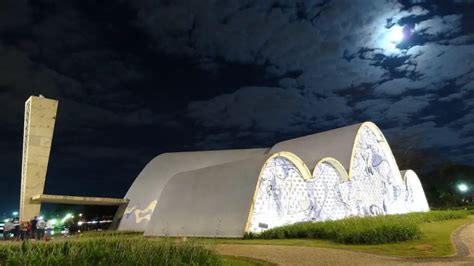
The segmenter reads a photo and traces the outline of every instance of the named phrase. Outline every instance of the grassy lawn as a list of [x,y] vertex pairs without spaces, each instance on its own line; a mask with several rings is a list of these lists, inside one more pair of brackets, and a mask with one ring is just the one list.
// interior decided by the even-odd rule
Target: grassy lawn
[[222,256],[207,248],[192,241],[181,242],[168,238],[146,238],[137,234],[106,233],[102,234],[87,234],[66,239],[58,238],[48,242],[41,241],[27,241],[23,242],[13,241],[2,241],[0,247],[0,265],[43,265],[47,266],[66,265],[222,265],[245,266],[272,265],[262,261],[244,257]]
[[439,256],[449,256],[455,254],[455,249],[451,239],[451,235],[459,226],[470,222],[474,219],[473,215],[466,219],[446,220],[420,224],[422,235],[421,239],[395,243],[372,245],[361,245],[341,244],[329,240],[311,239],[254,239],[250,240],[232,239],[211,239],[199,240],[204,243],[209,244],[252,244],[275,245],[308,246],[347,249],[385,255],[408,256],[430,257]]
[[[70,238],[58,238],[48,243],[31,241],[26,243],[6,241],[0,244],[0,265],[10,264],[15,265],[137,265],[187,265],[191,264],[200,265],[234,265],[239,266],[262,265],[272,265],[267,262],[250,258],[220,255],[214,252],[210,246],[218,244],[250,244],[273,245],[307,246],[344,249],[384,255],[427,257],[449,256],[455,254],[455,248],[451,239],[452,232],[461,226],[474,221],[474,215],[461,219],[439,220],[427,220],[427,216],[440,216],[435,213],[418,216],[423,218],[418,225],[421,232],[421,237],[415,240],[404,241],[395,243],[377,244],[346,244],[323,239],[208,239],[190,238],[184,242],[176,238],[145,237],[138,233],[117,232],[109,231],[98,233],[87,233]],[[353,227],[352,223],[347,223],[346,227]],[[416,214],[408,217],[416,218]]]

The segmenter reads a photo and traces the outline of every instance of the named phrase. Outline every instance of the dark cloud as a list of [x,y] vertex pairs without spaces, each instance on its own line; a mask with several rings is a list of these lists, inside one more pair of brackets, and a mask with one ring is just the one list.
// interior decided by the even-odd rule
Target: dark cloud
[[[0,103],[3,112],[0,137],[8,141],[0,143],[6,179],[17,188],[20,171],[23,104],[29,95],[40,93],[61,100],[46,191],[70,193],[122,195],[147,161],[160,152],[200,149],[263,147],[280,140],[367,120],[378,122],[389,136],[424,136],[420,146],[438,149],[448,158],[469,164],[474,158],[474,100],[474,9],[472,1],[326,1],[154,1],[150,0],[97,2],[93,1],[6,1],[0,2]],[[2,199],[12,202],[13,192],[3,189]],[[397,43],[392,35],[402,30],[406,39]],[[67,181],[80,180],[67,187]]]
[[[317,129],[357,122],[357,118],[371,119],[395,127],[394,131],[418,134],[410,127],[423,115],[423,121],[438,121],[437,116],[424,115],[425,110],[431,110],[436,103],[453,99],[463,99],[466,95],[466,89],[459,89],[465,82],[472,82],[474,50],[471,33],[465,30],[466,19],[461,6],[447,8],[423,2],[411,3],[360,1],[318,1],[281,5],[273,3],[205,4],[191,1],[173,2],[164,6],[144,1],[139,6],[139,20],[156,41],[158,50],[192,57],[209,62],[214,58],[223,58],[227,61],[255,64],[266,62],[268,75],[277,75],[297,69],[301,73],[294,79],[283,78],[279,83],[280,87],[243,87],[236,92],[218,96],[209,100],[190,103],[188,111],[190,116],[203,126],[211,128],[233,128],[241,131],[264,132],[292,131],[309,133]],[[406,22],[413,32],[405,42],[399,46],[390,39],[390,34],[402,25]],[[444,124],[433,127],[431,123],[426,123],[424,132],[442,137],[447,132]],[[446,83],[456,80],[455,93],[438,98],[437,91],[444,90]],[[367,88],[365,95],[355,100],[351,88]],[[443,146],[436,137],[426,138],[426,145]],[[449,135],[455,142],[464,137],[454,132]]]

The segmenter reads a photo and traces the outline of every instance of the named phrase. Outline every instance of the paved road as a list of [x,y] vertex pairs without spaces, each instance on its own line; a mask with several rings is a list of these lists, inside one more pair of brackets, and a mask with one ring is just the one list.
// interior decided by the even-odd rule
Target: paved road
[[474,265],[474,222],[457,230],[453,235],[453,239],[458,251],[456,255],[452,257],[438,258],[412,258],[389,256],[377,255],[366,253],[346,250],[325,248],[297,246],[265,245],[252,245],[222,244],[215,247],[216,251],[222,254],[254,258],[266,261],[280,265]]

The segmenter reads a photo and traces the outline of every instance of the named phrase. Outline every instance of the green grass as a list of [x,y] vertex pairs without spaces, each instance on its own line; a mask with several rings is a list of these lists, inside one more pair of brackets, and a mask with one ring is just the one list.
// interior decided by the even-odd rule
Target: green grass
[[[376,244],[350,244],[324,239],[193,239],[184,242],[169,238],[145,238],[140,233],[126,232],[112,232],[88,233],[68,239],[58,239],[47,243],[43,242],[3,242],[0,246],[0,265],[270,265],[266,262],[248,258],[225,256],[220,256],[208,249],[208,245],[221,244],[262,244],[308,246],[347,249],[387,255],[431,257],[452,255],[455,251],[451,239],[452,232],[461,225],[472,221],[473,217],[466,218],[466,212],[457,212],[436,211],[428,213],[417,213],[405,215],[384,216],[402,223],[407,220],[416,225],[420,232],[420,237],[416,239],[394,243]],[[363,231],[363,226],[373,226],[374,224],[363,222],[356,220],[340,224],[348,228],[355,225],[355,231]],[[388,231],[393,221],[389,221],[390,225],[384,229]],[[374,222],[373,218],[367,219],[363,220]]]
[[79,239],[59,240],[46,243],[33,241],[0,245],[0,264],[3,265],[218,265],[222,264],[222,260],[218,255],[202,246],[191,243],[179,243],[169,240],[154,240],[126,236],[110,236],[104,237],[98,236]]
[[204,244],[192,240],[184,242],[169,238],[144,238],[142,233],[106,231],[102,232],[90,232],[72,237],[67,239],[59,238],[49,242],[28,241],[24,242],[0,242],[0,265],[126,265],[230,265],[239,266],[272,265],[266,262],[249,258],[218,255]]
[[468,212],[464,211],[433,211],[425,213],[413,213],[401,215],[392,215],[369,217],[356,217],[335,221],[299,223],[270,229],[258,234],[247,234],[245,238],[272,239],[288,239],[297,238],[324,239],[345,244],[375,244],[394,243],[404,241],[421,239],[422,235],[420,224],[437,221],[467,218]]
[[474,217],[470,217],[462,219],[439,220],[424,222],[419,225],[422,235],[420,239],[400,242],[396,243],[390,243],[374,245],[348,244],[338,243],[330,240],[316,239],[212,239],[200,240],[208,244],[240,244],[263,245],[278,245],[301,246],[332,248],[345,249],[383,255],[405,256],[412,257],[430,257],[449,256],[455,254],[455,248],[452,243],[451,236],[454,231],[462,225],[473,221]]

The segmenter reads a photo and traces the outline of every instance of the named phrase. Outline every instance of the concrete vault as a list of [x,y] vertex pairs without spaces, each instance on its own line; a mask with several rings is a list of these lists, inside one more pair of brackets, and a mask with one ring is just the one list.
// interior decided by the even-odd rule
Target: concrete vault
[[401,172],[386,140],[379,128],[371,122],[357,124],[281,142],[269,148],[256,149],[169,153],[162,154],[153,159],[140,173],[125,196],[131,201],[120,216],[119,230],[145,231],[145,235],[166,236],[241,237],[246,232],[260,232],[273,227],[299,222],[333,220],[354,216],[366,216],[403,213],[429,210],[422,186],[415,172],[411,170]]

